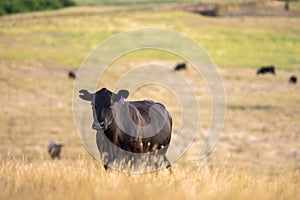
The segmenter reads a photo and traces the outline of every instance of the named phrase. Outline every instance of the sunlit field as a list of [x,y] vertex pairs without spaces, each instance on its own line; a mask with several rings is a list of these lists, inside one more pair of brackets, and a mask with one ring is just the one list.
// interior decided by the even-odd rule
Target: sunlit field
[[174,174],[170,175],[167,171],[160,171],[154,174],[132,175],[117,172],[111,173],[106,173],[97,162],[90,159],[79,159],[72,161],[63,160],[56,162],[44,161],[24,162],[26,163],[13,161],[2,162],[0,167],[1,187],[2,191],[0,195],[1,199],[52,199],[56,198],[63,199],[94,199],[96,198],[107,199],[197,199],[201,198],[216,199],[297,199],[297,195],[299,191],[293,174],[277,175],[272,176],[262,173],[254,174],[242,168],[233,168],[229,169],[224,167],[214,168],[207,166],[201,168],[177,166],[174,170]]
[[[209,18],[194,14],[173,10],[169,7],[137,6],[76,7],[60,10],[5,16],[0,18],[0,85],[2,93],[0,100],[1,105],[0,142],[0,199],[134,199],[299,199],[300,195],[300,123],[300,104],[299,83],[295,85],[287,83],[291,75],[300,76],[300,19],[285,17],[225,17]],[[87,153],[79,138],[74,124],[72,110],[72,100],[74,80],[69,79],[67,75],[69,69],[77,71],[84,60],[97,45],[112,35],[127,30],[148,26],[166,28],[178,31],[192,38],[204,48],[217,65],[225,85],[227,102],[226,119],[222,133],[216,146],[209,156],[202,160],[199,159],[200,148],[209,125],[211,115],[209,94],[204,79],[200,77],[188,62],[187,71],[177,72],[186,78],[197,95],[201,119],[197,137],[188,151],[173,164],[173,175],[164,169],[154,173],[138,175],[132,175],[115,171],[106,172],[100,163]],[[127,55],[115,61],[106,72],[104,78],[98,83],[98,88],[105,87],[112,90],[122,74],[136,66],[149,63],[155,63],[172,67],[183,60],[179,57],[160,51],[148,50]],[[174,121],[173,133],[180,129],[181,117],[180,106],[175,95],[166,89],[157,85],[137,89],[132,95],[132,99],[152,99],[163,103],[170,112]],[[47,153],[47,144],[54,140],[63,142],[62,160],[51,161]],[[267,74],[262,76],[256,76],[256,69],[261,66],[273,64],[277,69],[276,75]]]

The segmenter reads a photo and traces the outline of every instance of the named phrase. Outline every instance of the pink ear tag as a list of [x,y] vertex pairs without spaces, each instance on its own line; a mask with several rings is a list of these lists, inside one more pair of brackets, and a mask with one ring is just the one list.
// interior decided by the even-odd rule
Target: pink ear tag
[[122,105],[126,104],[125,103],[125,99],[122,95],[119,101],[119,104]]

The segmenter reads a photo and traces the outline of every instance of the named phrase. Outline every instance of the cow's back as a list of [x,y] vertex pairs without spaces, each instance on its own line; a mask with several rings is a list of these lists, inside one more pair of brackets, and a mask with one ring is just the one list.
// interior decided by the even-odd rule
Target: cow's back
[[[160,148],[164,147],[169,144],[171,139],[172,123],[172,119],[170,115],[162,104],[154,102],[150,100],[143,101],[135,101],[129,102],[129,110],[131,119],[139,126],[130,127],[130,134],[126,133],[122,131],[119,133],[117,146],[118,146],[125,150],[135,152],[144,152],[153,151]],[[159,118],[159,120],[155,119],[151,122],[150,110],[152,106],[157,106],[153,108],[154,112],[152,117]],[[160,122],[164,122],[163,124]]]
[[[157,149],[161,148],[161,146],[165,146],[169,144],[171,139],[172,124],[172,120],[171,116],[167,110],[166,110],[164,105],[148,100],[144,100],[146,101],[134,101],[130,103],[134,106],[135,106],[139,113],[142,117],[144,121],[144,123],[141,127],[145,126],[150,124],[154,131],[150,133],[144,132],[142,130],[142,134],[144,146],[150,144],[151,147],[156,146]],[[152,106],[157,106],[155,110],[155,113],[153,117],[157,117],[161,118],[161,122],[164,122],[164,124],[158,124],[153,121],[152,123],[151,121],[149,113],[149,112]]]
[[[149,115],[149,111],[151,107],[155,104],[155,102],[148,100],[144,100],[146,101],[134,101],[130,102],[130,106],[131,105],[135,107],[139,113],[139,114],[143,119],[143,120],[142,124],[139,125],[144,126],[149,124],[151,120]],[[136,114],[135,112],[134,114]]]

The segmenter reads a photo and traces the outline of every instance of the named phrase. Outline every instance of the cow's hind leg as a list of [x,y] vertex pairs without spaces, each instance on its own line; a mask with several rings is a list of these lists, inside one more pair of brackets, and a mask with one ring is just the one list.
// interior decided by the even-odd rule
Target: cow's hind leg
[[166,167],[169,171],[172,175],[173,174],[172,167],[170,162],[167,158],[165,154],[164,156],[164,163]]
[[107,165],[103,165],[103,166],[106,172],[107,170],[108,172],[109,168]]

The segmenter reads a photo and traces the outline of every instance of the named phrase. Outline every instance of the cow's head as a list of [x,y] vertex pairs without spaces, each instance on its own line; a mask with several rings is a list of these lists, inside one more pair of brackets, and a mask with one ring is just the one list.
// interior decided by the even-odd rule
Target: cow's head
[[108,125],[107,115],[110,109],[111,109],[111,105],[115,102],[119,101],[121,99],[126,98],[129,96],[129,92],[126,90],[121,90],[116,94],[110,91],[105,88],[102,88],[94,94],[93,94],[88,91],[84,89],[79,91],[80,93],[79,97],[87,101],[91,101],[94,121],[92,125],[92,128],[96,130],[104,130],[109,124]]

